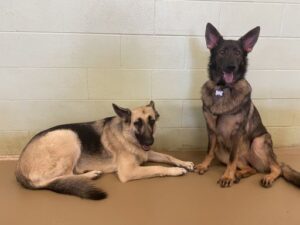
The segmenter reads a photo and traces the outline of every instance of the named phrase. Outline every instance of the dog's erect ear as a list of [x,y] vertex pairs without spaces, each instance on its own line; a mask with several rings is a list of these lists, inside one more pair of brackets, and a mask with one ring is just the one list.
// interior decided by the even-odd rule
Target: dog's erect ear
[[155,116],[157,120],[160,116],[156,109],[155,110],[155,105],[154,101],[151,100],[149,104],[146,106],[152,107],[155,113]]
[[258,26],[251,30],[239,39],[241,41],[243,48],[246,52],[251,52],[258,39],[260,31],[260,27]]
[[211,23],[207,23],[206,28],[205,36],[207,48],[210,49],[212,49],[218,45],[219,41],[223,39],[223,38],[217,30]]
[[120,107],[115,104],[112,104],[114,110],[117,115],[125,120],[125,122],[130,122],[131,120],[131,111],[129,109]]
[[155,108],[155,104],[153,100],[151,100],[149,104],[146,106],[149,106],[153,108]]

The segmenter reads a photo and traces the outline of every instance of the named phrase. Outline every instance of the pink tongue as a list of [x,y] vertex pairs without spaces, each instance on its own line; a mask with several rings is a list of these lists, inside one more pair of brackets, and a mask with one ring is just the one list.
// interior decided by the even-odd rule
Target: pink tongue
[[230,83],[229,84],[233,82],[233,73],[231,72],[232,73],[228,73],[224,72],[223,77],[226,83]]

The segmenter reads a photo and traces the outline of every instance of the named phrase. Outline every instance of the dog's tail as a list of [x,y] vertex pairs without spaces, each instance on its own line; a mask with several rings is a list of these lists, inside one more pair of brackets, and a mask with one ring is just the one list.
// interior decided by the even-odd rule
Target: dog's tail
[[58,178],[48,184],[45,188],[53,191],[58,193],[74,195],[78,196],[82,198],[90,199],[95,200],[99,200],[103,199],[107,197],[107,194],[100,189],[96,187],[92,184],[91,183],[90,179],[81,177],[73,176],[72,177],[60,178]]
[[300,172],[297,171],[291,168],[290,166],[283,163],[281,165],[282,175],[284,179],[293,184],[297,186],[298,187],[300,187]]
[[41,189],[45,189],[53,191],[58,193],[78,196],[82,198],[94,200],[99,200],[107,198],[107,194],[100,189],[96,187],[92,184],[90,179],[88,178],[77,176],[69,176],[57,178],[46,184],[42,185],[37,185],[33,184],[30,180],[20,173],[16,173],[16,177],[19,183],[24,187],[28,189],[32,189],[34,190]]

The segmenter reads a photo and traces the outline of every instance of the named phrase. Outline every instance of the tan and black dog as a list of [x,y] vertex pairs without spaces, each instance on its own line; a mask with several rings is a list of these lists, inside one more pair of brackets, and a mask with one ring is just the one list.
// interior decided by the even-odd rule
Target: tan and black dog
[[215,156],[220,161],[227,165],[225,172],[218,181],[221,187],[230,187],[233,183],[258,172],[267,173],[260,182],[265,187],[270,187],[276,179],[282,175],[287,180],[300,187],[300,174],[288,166],[283,164],[279,164],[273,151],[272,141],[271,136],[266,129],[262,122],[258,111],[251,100],[251,85],[244,79],[247,68],[247,56],[252,50],[258,39],[260,27],[256,27],[243,36],[238,40],[224,40],[221,35],[214,26],[208,23],[206,29],[205,37],[207,46],[210,51],[210,58],[208,67],[209,79],[202,87],[203,112],[206,120],[209,142],[208,151],[204,161],[196,166],[196,171],[204,175]]
[[[159,115],[155,108],[154,102],[152,101],[148,105],[131,110],[123,108],[113,104],[114,110],[118,116],[106,118],[102,120],[86,123],[70,124],[57,126],[41,132],[34,137],[27,145],[23,151],[17,164],[16,175],[18,181],[25,187],[31,189],[48,189],[59,193],[75,195],[85,198],[92,199],[102,199],[106,197],[106,194],[98,188],[92,185],[90,181],[99,177],[101,173],[108,173],[117,172],[119,178],[123,183],[131,180],[162,176],[178,176],[187,173],[187,170],[193,170],[194,166],[193,162],[185,162],[168,155],[152,151],[151,146],[154,141],[153,135]],[[149,166],[139,166],[146,161],[169,163],[177,167]]]

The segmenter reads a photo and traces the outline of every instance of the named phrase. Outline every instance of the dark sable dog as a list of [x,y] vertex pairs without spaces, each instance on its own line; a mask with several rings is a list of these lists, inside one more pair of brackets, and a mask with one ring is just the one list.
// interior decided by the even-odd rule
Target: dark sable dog
[[203,162],[196,166],[196,170],[201,174],[205,173],[214,157],[216,157],[223,163],[227,165],[226,171],[219,180],[221,187],[230,187],[233,183],[258,172],[269,173],[261,179],[261,184],[265,187],[270,187],[277,178],[282,175],[287,180],[300,187],[300,174],[284,164],[280,165],[277,161],[273,151],[272,140],[270,135],[262,123],[260,116],[256,108],[251,101],[251,86],[244,78],[247,67],[247,55],[253,48],[259,36],[260,27],[256,27],[243,36],[238,40],[224,40],[223,38],[214,26],[208,23],[206,29],[205,37],[207,46],[210,50],[210,59],[208,69],[209,75],[209,79],[202,88],[203,112],[206,120],[209,140],[208,152]]

